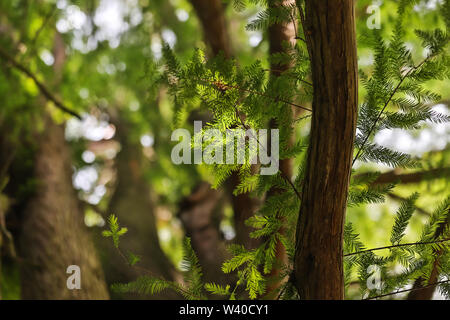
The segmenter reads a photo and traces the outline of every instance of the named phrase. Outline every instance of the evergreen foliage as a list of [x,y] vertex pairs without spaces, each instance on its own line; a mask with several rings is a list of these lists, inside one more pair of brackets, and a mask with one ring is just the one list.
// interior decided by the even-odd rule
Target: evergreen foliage
[[[222,272],[236,274],[237,280],[233,286],[224,286],[214,283],[203,283],[201,267],[188,239],[184,243],[184,255],[185,286],[150,277],[142,277],[131,283],[115,285],[113,289],[123,292],[154,294],[166,289],[172,289],[189,299],[204,299],[208,293],[232,299],[247,297],[236,293],[243,288],[251,300],[265,295],[270,281],[287,279],[277,292],[280,299],[294,299],[298,296],[290,280],[294,253],[295,222],[298,217],[304,169],[302,158],[307,147],[307,141],[299,141],[289,148],[288,140],[299,120],[308,121],[308,115],[296,120],[289,116],[291,107],[308,109],[294,102],[311,100],[311,86],[307,85],[310,72],[307,50],[304,43],[300,42],[288,48],[288,53],[271,56],[272,61],[294,63],[291,69],[277,77],[269,77],[261,62],[257,61],[249,66],[238,66],[236,61],[224,59],[222,55],[208,60],[201,50],[196,50],[190,60],[184,64],[179,61],[168,45],[164,46],[159,84],[167,86],[175,104],[176,125],[181,125],[193,109],[208,109],[214,117],[202,130],[215,129],[223,134],[235,128],[265,129],[273,118],[280,129],[280,158],[296,158],[301,163],[292,181],[281,173],[271,176],[261,176],[254,173],[248,156],[243,164],[227,165],[208,165],[218,188],[233,172],[237,172],[242,180],[233,193],[237,194],[249,192],[262,197],[273,187],[281,191],[268,197],[253,217],[245,222],[254,229],[250,237],[262,240],[256,249],[248,249],[240,245],[230,245],[229,250],[232,257],[223,263]],[[371,75],[360,69],[360,80],[366,96],[360,106],[353,163],[379,163],[395,168],[415,168],[421,166],[421,162],[407,154],[378,145],[372,138],[379,130],[396,128],[409,129],[421,127],[425,121],[437,123],[449,122],[449,117],[432,110],[431,106],[441,98],[437,93],[425,89],[424,84],[431,79],[448,79],[450,58],[448,54],[449,2],[444,2],[442,14],[448,30],[415,30],[427,52],[426,58],[416,61],[405,42],[403,20],[415,1],[400,1],[394,30],[389,41],[382,38],[382,30],[374,30],[362,36],[374,52],[374,62]],[[441,280],[446,281],[450,277],[449,234],[448,228],[437,237],[435,231],[443,222],[449,220],[449,198],[437,207],[424,226],[421,238],[413,243],[404,243],[403,238],[414,211],[418,194],[414,193],[402,202],[396,214],[390,238],[391,244],[381,248],[367,249],[351,223],[346,224],[344,232],[344,265],[346,288],[357,278],[359,282],[361,297],[370,298],[395,292],[421,277],[427,281],[438,249],[442,252],[440,268]],[[372,172],[363,176],[354,174],[351,179],[348,206],[355,207],[370,203],[383,203],[385,196],[395,188],[395,184],[373,185],[379,173]],[[303,10],[301,0],[296,5],[267,8],[248,24],[248,30],[263,30],[274,23],[298,20],[299,10]],[[383,285],[375,290],[366,286],[372,274],[370,267],[375,265],[380,269]],[[110,231],[105,231],[104,236],[111,236],[116,247],[124,229],[119,229],[116,218],[109,219]],[[280,266],[276,258],[276,244],[282,242],[289,256],[289,264]],[[440,292],[450,299],[450,283],[444,282],[439,285]],[[244,152],[253,156],[262,145],[256,140],[257,149],[246,146]],[[278,279],[270,279],[270,273],[276,267],[282,270]],[[245,7],[245,1],[234,0],[234,8],[241,10]],[[205,144],[213,143],[225,148],[224,142],[213,139]],[[265,1],[252,1],[265,5]]]

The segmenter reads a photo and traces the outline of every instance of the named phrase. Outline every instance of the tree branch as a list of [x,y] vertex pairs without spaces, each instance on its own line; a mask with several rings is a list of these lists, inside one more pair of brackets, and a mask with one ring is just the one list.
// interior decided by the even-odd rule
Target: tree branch
[[[288,176],[286,176],[286,174],[282,172],[280,172],[280,176],[293,188],[293,190],[299,199],[301,200],[301,196],[299,192]],[[250,128],[249,126],[245,124],[245,123],[242,119],[239,114],[239,112],[235,105],[234,109],[235,108],[236,115],[239,120],[241,124],[244,129],[249,130]],[[268,152],[267,151],[258,138],[253,136],[253,137],[264,151]]]
[[394,96],[397,92],[401,85],[408,76],[414,71],[418,69],[430,59],[434,56],[433,55],[429,55],[421,62],[416,66],[412,67],[400,80],[385,103],[380,111],[377,116],[369,131],[363,141],[355,157],[352,162],[352,167],[356,161],[361,154],[363,150],[365,145],[373,132],[375,129],[378,122],[389,104]]
[[445,242],[450,241],[450,238],[444,238],[446,239],[435,240],[437,241],[422,242],[408,243],[393,245],[375,248],[360,251],[352,253],[345,254],[343,255],[344,257],[356,255],[379,250],[396,248],[401,247],[419,245],[424,245],[441,243]]
[[17,61],[4,50],[0,47],[0,57],[7,61],[14,67],[20,71],[33,80],[41,92],[46,98],[54,103],[56,107],[64,112],[69,114],[81,120],[82,119],[80,115],[66,106],[54,96],[48,88],[41,82],[37,78],[30,70],[21,64]]
[[371,184],[386,184],[395,182],[399,181],[403,184],[419,183],[426,180],[430,180],[447,176],[450,176],[450,167],[445,167],[441,168],[435,168],[428,170],[410,173],[399,174],[394,170],[384,173],[380,174],[376,180]]
[[370,300],[380,298],[397,294],[401,293],[414,291],[423,289],[429,287],[435,286],[441,284],[447,283],[450,282],[450,279],[446,280],[433,283],[423,287],[418,288],[414,288],[402,290],[386,294],[376,296],[367,298],[362,300]]
[[263,93],[251,90],[242,88],[238,86],[228,84],[220,82],[207,79],[196,79],[204,82],[208,82],[210,84],[215,86],[218,90],[222,91],[230,89],[236,89],[240,91],[250,93],[250,94],[254,94],[268,98],[278,102],[282,102],[287,104],[307,111],[312,112],[312,110],[310,109],[283,99],[278,98],[269,96]]
[[[432,298],[435,288],[434,286],[430,287],[421,285],[426,281],[422,275],[414,282],[413,288],[417,288],[417,291],[412,292],[408,296],[408,300],[428,300]],[[434,259],[431,271],[429,275],[428,281],[437,281],[438,277],[441,270],[440,268],[441,258],[444,250],[441,248],[438,250],[433,250],[435,254],[435,259]],[[447,212],[447,219],[439,224],[437,229],[435,231],[434,238],[437,239],[442,236],[447,229],[450,222],[450,212]],[[418,291],[422,289],[426,290]],[[447,209],[450,210],[450,208]]]
[[[405,198],[391,192],[388,192],[387,195],[391,198],[398,201],[403,201],[407,200]],[[419,207],[415,206],[414,206],[416,210],[422,214],[427,216],[431,216],[431,214],[427,211]]]

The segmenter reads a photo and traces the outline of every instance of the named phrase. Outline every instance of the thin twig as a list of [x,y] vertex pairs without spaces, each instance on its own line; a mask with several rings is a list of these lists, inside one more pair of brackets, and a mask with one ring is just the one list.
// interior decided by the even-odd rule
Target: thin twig
[[435,240],[437,241],[422,242],[408,243],[393,245],[375,248],[369,249],[364,250],[352,253],[345,254],[343,255],[344,257],[356,255],[369,252],[381,250],[394,248],[401,247],[419,245],[424,245],[441,243],[445,242],[450,241],[450,238],[445,238],[447,239]]
[[289,279],[283,286],[283,287],[280,291],[276,299],[276,300],[280,300],[282,296],[286,290],[287,286],[289,282]]
[[[288,183],[293,189],[299,199],[301,199],[301,195],[300,194],[293,183],[292,182],[284,173],[280,171],[280,175],[284,180],[288,182]],[[240,121],[243,128],[247,130],[251,128],[247,125],[245,123],[240,116],[239,112],[235,105],[234,109],[235,108],[236,115]],[[253,137],[264,150],[267,154],[267,151],[257,137]],[[272,156],[269,157],[273,160]]]
[[407,289],[394,292],[380,295],[363,299],[364,300],[370,300],[380,298],[397,294],[407,292],[419,290],[430,287],[450,282],[450,279],[446,280],[445,280],[433,283],[427,285],[422,287],[416,288]]
[[355,157],[352,162],[352,167],[356,161],[361,154],[363,150],[365,145],[370,137],[376,126],[382,115],[394,96],[397,92],[403,82],[411,73],[419,68],[428,60],[434,56],[430,55],[425,58],[419,65],[413,67],[402,77],[397,85],[394,89],[382,108],[378,114],[376,118],[359,149]]
[[[398,195],[394,193],[390,192],[388,192],[387,195],[394,200],[400,201],[404,201],[406,200],[405,198]],[[431,214],[427,211],[425,210],[420,207],[415,206],[415,209],[420,213],[427,216],[431,216]]]
[[44,96],[55,104],[55,106],[64,112],[72,115],[80,120],[82,120],[81,116],[77,113],[66,106],[54,96],[48,88],[41,82],[37,78],[30,70],[18,62],[5,51],[0,47],[0,55],[3,59],[8,61],[10,64],[33,80]]
[[300,194],[293,183],[292,182],[286,175],[285,173],[280,171],[282,178],[288,182],[291,186],[299,199],[301,200],[301,196]]
[[301,6],[302,5],[298,5],[299,15],[300,15],[300,19],[302,26],[303,32],[305,36],[305,40],[302,39],[305,43],[308,50],[308,52],[310,56],[311,59],[312,57],[312,43],[310,35],[310,31],[306,29],[306,20],[305,15]]
[[[157,276],[150,270],[146,268],[135,265],[130,264],[130,263],[123,252],[120,248],[121,247],[116,247],[117,251],[118,249],[119,254],[128,266],[129,266],[144,273],[146,273],[150,276],[154,278],[160,279],[166,281],[168,281]],[[187,295],[195,296],[196,299],[200,300],[204,300],[204,298],[196,295],[194,295],[183,288],[183,286],[178,283],[174,282],[172,283],[177,286],[176,287],[176,288]]]
[[198,80],[206,82],[215,86],[220,90],[235,89],[239,90],[240,91],[258,95],[261,96],[271,99],[275,101],[282,102],[287,104],[307,111],[312,112],[312,110],[310,109],[283,99],[278,98],[269,96],[263,93],[255,91],[249,89],[245,89],[238,86],[227,84],[220,82],[207,79],[198,79]]
[[32,40],[31,41],[31,45],[34,46],[41,33],[44,29],[57,10],[57,6],[55,5],[47,14],[44,18],[44,20],[37,31],[36,32]]
[[[289,70],[270,69],[264,69],[264,71],[269,72],[276,72],[283,73],[289,71]],[[313,84],[305,80],[301,79],[298,78],[298,77],[294,77],[298,80],[312,87],[313,85]]]
[[301,39],[298,35],[296,24],[296,21],[293,15],[292,14],[292,13],[289,9],[289,14],[291,21],[292,19],[292,23],[294,30],[295,38],[293,39]]

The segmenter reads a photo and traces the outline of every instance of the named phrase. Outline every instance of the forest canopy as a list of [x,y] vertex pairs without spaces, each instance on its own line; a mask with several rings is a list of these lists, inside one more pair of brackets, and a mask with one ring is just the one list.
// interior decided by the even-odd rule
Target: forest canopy
[[350,300],[373,299],[417,300],[450,299],[450,111],[449,0],[47,0],[8,0],[0,2],[0,285],[0,299],[191,299]]

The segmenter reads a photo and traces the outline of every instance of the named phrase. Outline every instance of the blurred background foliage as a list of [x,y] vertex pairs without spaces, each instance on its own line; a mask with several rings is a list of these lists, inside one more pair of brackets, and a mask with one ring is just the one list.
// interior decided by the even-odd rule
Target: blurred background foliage
[[[0,158],[7,159],[12,152],[21,162],[20,170],[27,173],[33,162],[32,153],[36,131],[46,130],[43,114],[47,111],[56,123],[65,123],[65,136],[70,145],[73,171],[72,181],[84,209],[86,225],[98,233],[109,213],[109,205],[115,189],[117,155],[125,140],[131,145],[141,148],[144,156],[142,170],[150,194],[137,196],[150,198],[154,207],[159,239],[164,252],[175,266],[179,266],[184,231],[178,216],[179,204],[201,180],[208,180],[208,173],[200,166],[174,165],[170,158],[172,144],[170,137],[175,119],[174,105],[165,88],[156,86],[153,60],[161,59],[163,43],[168,43],[182,62],[188,61],[197,47],[207,50],[200,23],[188,0],[6,0],[0,2],[0,47],[50,88],[65,105],[82,116],[82,120],[63,113],[48,100],[41,98],[39,89],[31,78],[12,68],[0,58],[0,127],[1,139],[8,137],[9,145],[8,151],[1,150]],[[347,210],[347,221],[352,222],[367,247],[379,247],[389,242],[389,233],[399,201],[416,191],[421,195],[417,203],[419,208],[407,230],[406,240],[416,241],[421,226],[437,203],[448,194],[450,180],[447,169],[446,174],[412,183],[398,185],[384,204],[372,204]],[[376,141],[397,150],[410,153],[423,160],[423,168],[412,170],[396,170],[396,174],[450,167],[450,126],[446,124],[425,124],[423,128],[416,130],[385,130],[377,134]],[[234,55],[239,65],[246,66],[258,60],[269,67],[267,35],[259,31],[246,31],[245,25],[254,18],[261,8],[253,5],[238,13],[230,4],[226,3],[226,16],[231,36]],[[426,55],[414,34],[415,27],[433,29],[444,24],[439,17],[439,0],[421,1],[406,19],[408,44],[412,47],[416,62]],[[364,35],[368,30],[366,23],[370,14],[365,11],[372,1],[358,0],[356,5],[359,67],[368,72],[372,69],[373,54],[365,43]],[[4,299],[18,299],[20,295],[20,282],[16,263],[5,263],[0,276],[1,291]],[[386,39],[391,34],[396,7],[395,1],[380,1],[382,33]],[[449,115],[450,83],[442,81],[429,81],[428,86],[441,94],[443,101],[434,108]],[[233,212],[228,200],[223,202],[224,216],[220,225],[225,239],[231,241],[234,235],[232,218]],[[60,74],[54,75],[56,34],[62,38],[66,58]],[[36,182],[29,178],[11,200],[17,203],[36,187]],[[363,172],[375,169],[384,172],[393,170],[388,167],[357,164],[357,168]],[[297,129],[297,139],[308,135],[308,123]],[[125,137],[118,137],[118,129],[124,130]],[[193,109],[201,109],[200,101]],[[360,89],[360,97],[364,97],[364,90]],[[4,182],[0,180],[0,189]]]

